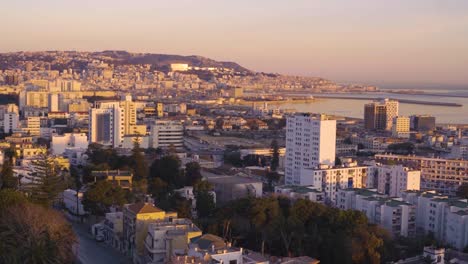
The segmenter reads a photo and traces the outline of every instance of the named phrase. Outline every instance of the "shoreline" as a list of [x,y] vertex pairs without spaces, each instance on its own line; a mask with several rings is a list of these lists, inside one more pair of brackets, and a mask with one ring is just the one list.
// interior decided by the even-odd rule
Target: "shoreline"
[[[292,98],[280,100],[254,100],[250,101],[246,100],[242,100],[240,103],[244,105],[260,104],[264,103],[275,104],[300,103],[311,103],[319,99],[332,99],[355,100],[365,100],[369,101],[385,99],[382,97],[361,97],[343,96],[323,95],[321,96],[315,96],[312,98]],[[462,104],[446,102],[423,101],[406,99],[389,98],[387,99],[395,100],[402,104],[411,104],[422,105],[435,106],[456,107],[462,107]]]

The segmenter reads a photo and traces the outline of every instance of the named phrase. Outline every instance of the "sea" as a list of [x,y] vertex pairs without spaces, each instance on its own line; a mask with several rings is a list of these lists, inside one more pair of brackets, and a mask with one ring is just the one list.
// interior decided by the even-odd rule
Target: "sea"
[[420,94],[412,94],[390,93],[389,91],[397,91],[400,89],[390,89],[380,89],[380,92],[363,93],[355,94],[323,94],[311,93],[307,95],[312,96],[354,97],[365,98],[369,98],[369,100],[341,99],[335,98],[318,98],[310,103],[292,103],[282,104],[278,106],[281,109],[292,109],[298,112],[306,112],[332,114],[342,116],[357,118],[363,118],[364,110],[364,104],[371,102],[376,98],[380,98],[403,99],[419,101],[440,102],[454,103],[461,104],[461,107],[430,105],[414,104],[400,103],[399,108],[399,114],[403,116],[418,115],[431,115],[436,117],[436,122],[440,124],[468,124],[468,89],[416,89],[424,93]]

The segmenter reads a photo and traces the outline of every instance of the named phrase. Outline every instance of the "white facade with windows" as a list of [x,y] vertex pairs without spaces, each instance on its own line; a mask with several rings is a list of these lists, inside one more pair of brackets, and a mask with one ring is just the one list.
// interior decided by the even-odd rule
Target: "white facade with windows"
[[287,118],[286,137],[286,150],[285,173],[285,184],[290,185],[310,185],[301,182],[301,173],[303,169],[310,168],[314,168],[321,164],[333,166],[335,164],[336,124],[336,120],[333,120],[324,115],[299,114]]
[[62,135],[53,135],[51,145],[52,153],[56,155],[62,155],[65,151],[66,148],[82,148],[86,149],[88,146],[88,139],[86,134],[84,133],[66,133]]
[[179,121],[161,120],[157,120],[151,125],[150,134],[150,147],[155,148],[167,148],[171,146],[176,147],[174,148],[179,148],[183,147],[183,137],[184,131],[183,124]]
[[368,168],[367,183],[367,188],[375,188],[381,193],[388,195],[392,197],[402,197],[402,192],[409,190],[420,190],[421,174],[420,170],[413,170],[408,168],[401,165],[388,165],[374,164]]

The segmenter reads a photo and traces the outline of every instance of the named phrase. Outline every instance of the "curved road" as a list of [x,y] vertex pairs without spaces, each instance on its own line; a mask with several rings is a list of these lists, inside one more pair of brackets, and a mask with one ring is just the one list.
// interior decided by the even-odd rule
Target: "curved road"
[[81,264],[123,264],[128,264],[132,263],[131,259],[125,256],[113,248],[107,245],[103,242],[99,242],[95,241],[91,234],[87,231],[87,226],[82,224],[76,223],[72,223],[73,229],[78,238],[79,243],[78,247],[77,262]]

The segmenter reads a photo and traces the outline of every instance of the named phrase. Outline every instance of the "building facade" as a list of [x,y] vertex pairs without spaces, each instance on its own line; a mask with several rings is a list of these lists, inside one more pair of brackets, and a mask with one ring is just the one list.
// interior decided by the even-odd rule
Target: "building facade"
[[301,185],[301,171],[306,168],[314,168],[321,164],[334,166],[336,155],[335,149],[336,139],[336,121],[324,115],[301,114],[297,114],[287,118],[286,135],[286,148],[285,171],[285,184],[290,185]]

